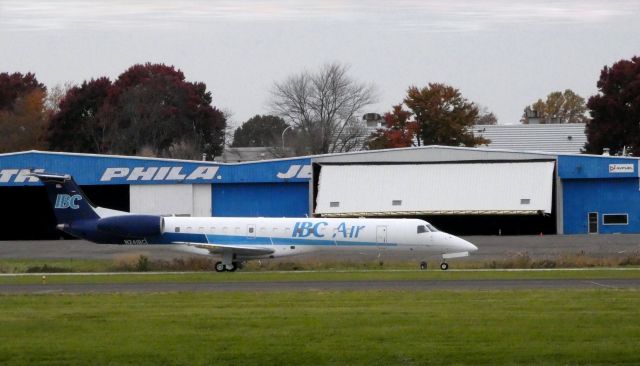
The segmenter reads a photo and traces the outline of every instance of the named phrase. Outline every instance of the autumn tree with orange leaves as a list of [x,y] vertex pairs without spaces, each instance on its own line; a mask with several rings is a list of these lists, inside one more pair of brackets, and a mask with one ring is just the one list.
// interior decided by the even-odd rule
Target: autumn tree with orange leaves
[[[384,118],[387,124],[386,129],[380,129],[370,136],[366,146],[370,149],[393,148],[426,145],[466,146],[470,147],[488,143],[490,141],[473,134],[471,127],[486,118],[488,111],[481,113],[477,105],[463,97],[459,90],[445,84],[435,83],[429,83],[427,87],[420,88],[413,86],[408,89],[407,94],[402,104],[394,106],[392,112],[385,114]],[[403,103],[409,109],[403,110]]]
[[45,107],[46,87],[38,82],[34,74],[30,73],[25,74],[17,73],[0,73],[0,153],[44,148],[43,136],[47,120],[47,113]]

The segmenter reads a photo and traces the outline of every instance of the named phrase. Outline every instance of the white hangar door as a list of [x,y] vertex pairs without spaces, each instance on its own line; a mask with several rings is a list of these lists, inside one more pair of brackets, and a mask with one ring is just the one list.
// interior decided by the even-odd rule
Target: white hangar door
[[130,212],[137,213],[164,215],[197,216],[211,216],[211,184],[164,184],[160,185],[130,185]]
[[555,162],[551,161],[536,162],[482,163],[410,164],[376,165],[325,165],[321,167],[318,183],[315,213],[328,216],[353,216],[364,215],[368,216],[413,215],[468,215],[481,214],[501,215],[551,213]]

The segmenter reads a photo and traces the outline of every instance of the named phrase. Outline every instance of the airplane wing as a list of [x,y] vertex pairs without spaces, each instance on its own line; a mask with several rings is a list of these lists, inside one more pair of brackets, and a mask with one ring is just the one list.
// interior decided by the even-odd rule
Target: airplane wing
[[221,254],[227,252],[231,252],[243,256],[252,256],[265,255],[272,254],[275,250],[266,246],[247,246],[228,244],[199,243],[183,242],[172,242],[175,244],[181,244],[188,245],[194,247],[203,249],[207,249],[216,254]]

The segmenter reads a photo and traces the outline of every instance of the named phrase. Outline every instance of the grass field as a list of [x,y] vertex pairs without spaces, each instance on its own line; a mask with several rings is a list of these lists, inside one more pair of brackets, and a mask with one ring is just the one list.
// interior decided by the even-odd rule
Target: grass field
[[445,291],[431,292],[380,291],[332,292],[116,294],[106,295],[32,295],[0,296],[0,364],[95,365],[308,365],[331,364],[337,365],[514,364],[562,365],[571,364],[640,364],[638,341],[640,337],[640,291],[602,290]]

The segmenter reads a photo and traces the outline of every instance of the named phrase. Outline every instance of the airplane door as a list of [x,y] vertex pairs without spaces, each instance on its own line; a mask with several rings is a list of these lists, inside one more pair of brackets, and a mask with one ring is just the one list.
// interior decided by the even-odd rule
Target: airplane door
[[376,235],[376,240],[378,248],[384,248],[386,247],[387,239],[387,226],[377,226]]
[[255,224],[251,224],[247,225],[247,237],[250,238],[255,238],[256,236],[256,231]]

